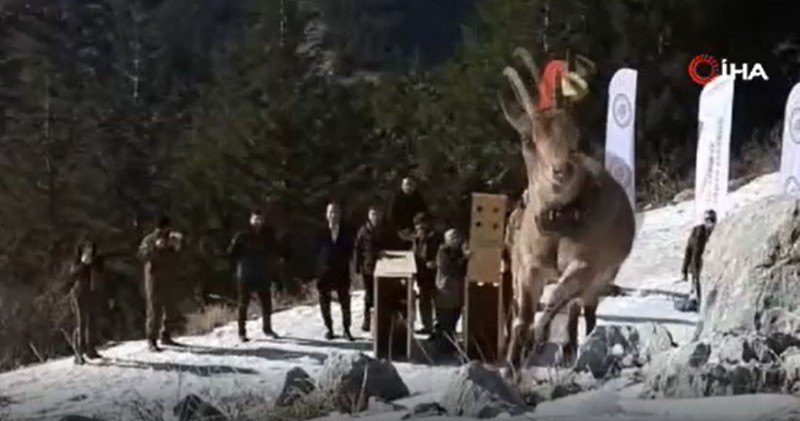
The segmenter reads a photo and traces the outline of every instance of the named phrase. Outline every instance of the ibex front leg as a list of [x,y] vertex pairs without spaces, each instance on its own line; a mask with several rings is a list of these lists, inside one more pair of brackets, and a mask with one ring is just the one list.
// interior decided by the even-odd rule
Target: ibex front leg
[[534,338],[534,348],[548,337],[548,332],[552,321],[556,314],[562,310],[564,306],[574,299],[580,296],[583,291],[589,284],[592,279],[591,268],[584,262],[578,261],[574,261],[567,266],[561,276],[551,296],[549,297],[542,315],[537,319],[535,324],[531,333]]
[[529,333],[533,324],[536,312],[549,271],[539,268],[529,268],[522,272],[523,277],[520,277],[517,286],[519,290],[517,297],[517,307],[508,350],[508,356],[507,360],[510,365],[515,368],[521,367],[521,364],[530,348],[531,342],[534,338],[529,337]]

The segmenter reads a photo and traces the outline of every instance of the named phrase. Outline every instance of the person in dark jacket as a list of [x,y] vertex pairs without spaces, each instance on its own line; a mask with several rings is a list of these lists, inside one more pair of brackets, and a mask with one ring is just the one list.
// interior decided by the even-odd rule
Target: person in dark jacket
[[360,228],[356,238],[355,247],[355,266],[356,274],[360,276],[364,285],[365,293],[364,300],[365,304],[364,319],[362,326],[362,331],[366,332],[370,331],[371,325],[371,313],[374,303],[374,273],[377,261],[383,251],[387,249],[390,243],[380,209],[376,206],[370,206],[368,214],[367,222]]
[[138,250],[138,256],[144,263],[144,273],[146,304],[146,333],[149,350],[155,352],[161,351],[156,342],[159,337],[162,345],[178,345],[170,336],[177,324],[179,315],[176,307],[179,295],[176,286],[182,236],[179,232],[172,230],[170,218],[166,217],[161,217],[155,230],[143,238]]
[[417,189],[417,185],[415,179],[409,176],[403,179],[401,185],[401,190],[397,192],[392,201],[390,209],[390,222],[396,235],[393,246],[400,249],[409,250],[413,247],[414,226],[413,219],[418,213],[428,213],[428,208],[423,198]]
[[419,213],[414,217],[415,234],[413,240],[413,249],[417,271],[416,281],[419,292],[418,309],[423,327],[418,333],[429,335],[433,333],[434,325],[434,301],[436,293],[436,260],[441,242],[437,233],[430,228],[430,222],[426,213]]
[[437,290],[436,301],[437,320],[435,332],[432,338],[445,345],[455,344],[455,330],[463,309],[465,284],[469,251],[465,249],[462,237],[456,229],[450,229],[445,234],[444,244],[440,247],[437,256],[437,263],[436,286]]
[[717,220],[716,212],[713,210],[706,210],[704,217],[704,223],[694,226],[687,242],[682,268],[682,280],[686,282],[691,274],[693,294],[696,297],[698,308],[701,300],[701,295],[700,276],[702,268],[702,261],[703,255],[708,239],[716,224]]
[[273,331],[271,322],[272,304],[271,290],[273,277],[276,276],[276,268],[280,247],[272,230],[265,225],[264,216],[260,210],[253,210],[250,215],[250,229],[237,234],[232,241],[228,250],[228,254],[235,262],[238,297],[238,332],[241,342],[247,342],[246,327],[247,312],[252,294],[256,295],[262,310],[262,331],[267,337],[278,338],[277,334]]
[[76,326],[73,337],[73,343],[75,350],[75,363],[81,365],[85,363],[84,357],[92,359],[102,358],[96,349],[97,333],[97,320],[103,312],[103,306],[107,305],[107,297],[105,285],[103,259],[99,254],[96,244],[92,241],[87,240],[79,243],[74,260],[70,268],[68,280],[71,296],[71,302],[76,320]]
[[326,212],[327,225],[321,234],[318,241],[317,268],[317,285],[320,303],[321,314],[327,330],[325,335],[326,339],[331,340],[335,338],[331,314],[331,306],[332,292],[335,291],[341,308],[343,320],[343,335],[350,341],[355,340],[350,332],[351,317],[350,300],[350,266],[354,245],[354,240],[351,233],[341,222],[341,211],[338,203],[329,203]]

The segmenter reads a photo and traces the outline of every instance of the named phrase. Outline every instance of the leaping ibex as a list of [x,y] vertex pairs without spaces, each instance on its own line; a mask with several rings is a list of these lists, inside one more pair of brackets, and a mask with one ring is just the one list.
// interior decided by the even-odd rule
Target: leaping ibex
[[[614,279],[621,265],[630,253],[635,233],[634,215],[625,192],[600,163],[579,151],[579,130],[572,118],[560,84],[555,84],[552,106],[546,109],[535,109],[531,97],[517,71],[509,66],[503,70],[523,111],[513,115],[503,98],[499,98],[504,117],[519,132],[528,179],[527,202],[519,229],[515,236],[512,247],[515,310],[514,321],[506,357],[511,367],[518,368],[527,353],[546,338],[552,318],[575,298],[583,302],[587,334],[594,328],[599,295]],[[538,71],[528,51],[518,48],[514,54],[523,61],[538,85]],[[556,286],[539,318],[534,320],[545,283],[555,282]],[[567,349],[577,350],[577,328],[578,312],[570,311],[570,342]]]

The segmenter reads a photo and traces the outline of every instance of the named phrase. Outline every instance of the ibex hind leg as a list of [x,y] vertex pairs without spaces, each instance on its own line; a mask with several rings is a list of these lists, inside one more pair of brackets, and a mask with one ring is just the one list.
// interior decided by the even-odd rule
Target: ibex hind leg
[[547,302],[543,312],[534,325],[532,334],[535,339],[534,345],[541,343],[547,336],[548,331],[554,317],[558,313],[569,303],[574,299],[582,295],[582,293],[591,279],[591,271],[588,266],[578,262],[569,265],[563,273]]
[[533,304],[531,294],[521,292],[517,298],[518,302],[511,331],[511,337],[507,349],[507,361],[508,365],[514,368],[519,368],[524,347],[528,341],[527,334],[529,327],[533,324],[535,313],[535,308]]

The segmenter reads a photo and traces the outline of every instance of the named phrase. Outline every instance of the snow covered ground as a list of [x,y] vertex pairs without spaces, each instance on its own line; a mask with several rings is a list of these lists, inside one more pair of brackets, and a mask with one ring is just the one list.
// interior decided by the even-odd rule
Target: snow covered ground
[[[365,336],[353,343],[340,340],[329,342],[323,339],[324,328],[316,307],[299,307],[273,315],[273,323],[277,332],[286,336],[279,340],[266,340],[258,336],[260,321],[250,321],[248,327],[254,340],[246,344],[239,344],[233,322],[204,336],[177,338],[185,347],[168,349],[162,353],[148,353],[144,341],[127,342],[101,350],[105,359],[80,367],[74,366],[70,357],[0,374],[0,418],[5,415],[14,420],[31,419],[56,419],[63,414],[104,415],[109,419],[125,419],[137,402],[162,401],[166,411],[165,419],[171,419],[173,404],[188,393],[195,393],[215,403],[242,394],[277,397],[287,371],[295,366],[302,366],[313,376],[318,372],[327,354],[333,350],[372,351]],[[641,292],[640,296],[609,297],[600,304],[598,322],[611,324],[658,322],[668,327],[679,342],[686,341],[694,329],[696,314],[675,312],[670,294],[688,294],[689,283],[678,282],[684,243],[692,224],[693,204],[688,202],[646,212],[632,253],[619,275],[617,285]],[[703,399],[691,403],[675,401],[640,401],[620,390],[603,389],[601,399],[583,396],[555,401],[537,409],[538,419],[722,419],[755,419],[771,411],[798,406],[793,397],[782,396],[734,397],[725,402]],[[400,363],[397,367],[413,394],[408,402],[434,400],[444,391],[453,368]],[[772,174],[760,178],[730,194],[733,209],[757,200],[775,191],[778,175]],[[353,301],[354,326],[360,326],[363,302],[361,292],[356,292]],[[339,308],[334,304],[334,320],[340,321]],[[604,408],[595,407],[605,401]]]

